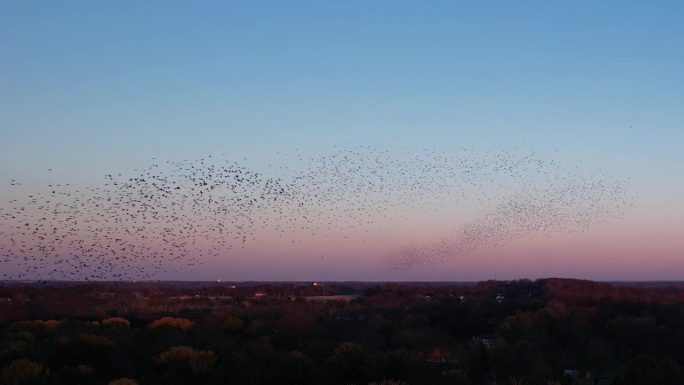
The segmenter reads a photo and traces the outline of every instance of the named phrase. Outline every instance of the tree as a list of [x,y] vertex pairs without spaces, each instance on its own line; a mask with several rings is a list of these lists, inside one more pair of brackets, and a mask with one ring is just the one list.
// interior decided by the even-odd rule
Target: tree
[[93,366],[80,364],[75,366],[63,366],[58,370],[51,373],[51,383],[53,382],[57,384],[82,385],[89,385],[97,382],[96,371]]
[[510,378],[513,372],[514,362],[514,355],[513,350],[503,339],[498,339],[495,343],[491,350],[492,362],[497,380],[497,382],[501,382],[508,378]]
[[283,360],[283,366],[279,376],[279,383],[286,385],[304,385],[311,384],[311,385],[320,383],[318,376],[318,369],[314,361],[308,356],[298,351],[290,351]]
[[369,359],[368,354],[362,346],[354,343],[344,342],[337,346],[334,350],[332,355],[326,362],[328,368],[331,381],[341,384],[363,384],[367,382],[369,375]]
[[161,354],[157,359],[158,364],[164,367],[166,371],[164,378],[174,383],[200,383],[208,377],[212,370],[217,360],[216,356],[213,351],[196,350],[188,346],[177,346],[169,349]]
[[109,317],[111,318],[103,319],[101,323],[104,326],[120,327],[122,328],[129,329],[130,327],[130,323],[127,319],[120,317]]
[[120,379],[116,379],[109,382],[108,385],[138,385],[138,383],[134,380],[130,378],[118,378]]
[[490,382],[492,365],[488,350],[482,341],[477,340],[472,345],[471,343],[468,361],[468,375],[474,384],[484,384]]
[[156,320],[150,324],[150,328],[155,329],[157,328],[168,327],[176,328],[184,331],[188,331],[194,326],[194,322],[191,321],[185,318],[169,317],[163,317],[160,319]]
[[652,356],[640,355],[630,362],[622,378],[618,379],[613,383],[616,385],[637,385],[641,384],[664,385],[684,384],[684,369],[674,361],[668,358],[664,359],[658,359]]
[[409,385],[403,382],[391,379],[385,379],[379,382],[371,382],[367,385]]
[[106,337],[95,334],[89,334],[81,333],[75,338],[71,340],[68,351],[69,357],[68,362],[72,365],[89,364],[99,368],[107,368],[111,363],[111,354],[114,347],[114,343]]
[[31,385],[43,383],[49,372],[43,365],[27,359],[19,359],[12,362],[8,367],[4,368],[0,374],[1,383],[5,385]]
[[297,309],[289,308],[284,311],[284,313],[278,322],[279,326],[284,329],[294,331],[301,333],[306,333],[312,331],[316,325],[316,320],[312,314],[305,311],[305,309]]
[[608,381],[608,372],[613,368],[614,360],[612,349],[610,345],[605,341],[596,339],[590,341],[587,347],[586,352],[587,365],[593,380],[593,385],[598,385],[603,380]]
[[404,350],[396,350],[385,353],[380,353],[375,356],[376,365],[375,366],[376,370],[375,375],[380,378],[389,378],[397,380],[403,380],[408,381],[412,375],[415,375],[418,370],[419,361],[415,355]]

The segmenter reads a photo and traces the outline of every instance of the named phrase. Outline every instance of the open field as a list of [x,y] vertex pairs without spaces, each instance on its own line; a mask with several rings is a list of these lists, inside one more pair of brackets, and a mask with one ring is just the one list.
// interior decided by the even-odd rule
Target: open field
[[361,295],[325,295],[321,296],[311,296],[303,297],[308,301],[319,301],[323,302],[332,301],[344,301],[348,303],[352,301],[352,300],[356,300],[362,297]]

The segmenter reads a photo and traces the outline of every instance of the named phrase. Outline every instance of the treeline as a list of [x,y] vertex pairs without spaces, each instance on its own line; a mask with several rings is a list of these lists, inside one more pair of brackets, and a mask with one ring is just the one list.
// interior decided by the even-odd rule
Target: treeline
[[[359,298],[336,301],[309,300],[278,295],[255,297],[248,294],[265,288],[249,287],[227,300],[218,300],[224,293],[221,287],[187,294],[198,302],[166,311],[158,303],[153,311],[130,311],[125,301],[156,301],[137,298],[121,286],[113,297],[100,295],[113,289],[92,284],[49,289],[39,286],[12,285],[0,287],[0,324],[0,384],[364,384],[448,384],[547,385],[592,384],[597,385],[684,384],[684,288],[677,286],[614,285],[580,280],[548,279],[544,280],[487,281],[472,285],[425,285],[381,284],[364,287]],[[163,286],[148,291],[150,297],[169,298]],[[325,293],[351,292],[358,288],[328,286]],[[272,294],[289,288],[267,287]],[[59,304],[74,315],[64,316]]]

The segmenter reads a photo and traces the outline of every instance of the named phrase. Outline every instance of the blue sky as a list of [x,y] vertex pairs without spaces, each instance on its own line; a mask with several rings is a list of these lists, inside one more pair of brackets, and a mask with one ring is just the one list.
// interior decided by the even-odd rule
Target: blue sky
[[415,148],[436,146],[446,151],[463,146],[553,153],[567,161],[593,165],[632,179],[643,214],[660,211],[679,226],[675,218],[684,216],[684,205],[677,197],[683,189],[684,162],[680,148],[684,140],[684,75],[684,4],[675,1],[647,2],[606,1],[600,2],[412,2],[404,1],[340,2],[138,2],[38,1],[0,3],[0,138],[0,180],[20,178],[37,185],[46,181],[45,169],[52,168],[58,176],[86,185],[110,172],[129,170],[149,164],[152,158],[178,160],[224,152],[266,163],[275,151],[296,148],[309,153],[324,152],[338,143]]

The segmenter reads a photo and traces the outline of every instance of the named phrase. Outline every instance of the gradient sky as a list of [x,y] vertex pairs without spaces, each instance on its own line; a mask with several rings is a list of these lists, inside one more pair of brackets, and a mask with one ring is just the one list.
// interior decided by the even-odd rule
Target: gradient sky
[[[684,156],[681,149],[684,142],[684,4],[676,1],[493,2],[315,1],[247,2],[34,1],[0,2],[0,203],[58,181],[84,187],[101,183],[103,175],[146,167],[156,158],[170,160],[195,159],[216,153],[227,153],[257,166],[274,158],[274,152],[296,149],[304,154],[321,154],[340,144],[387,146],[413,150],[435,146],[446,153],[466,145],[479,150],[508,150],[551,154],[565,163],[603,169],[619,178],[628,178],[636,202],[624,220],[581,234],[564,234],[548,239],[521,240],[504,249],[482,250],[424,270],[396,273],[382,269],[379,256],[392,244],[407,237],[448,232],[445,222],[423,219],[391,224],[368,239],[332,243],[314,239],[299,248],[271,242],[214,260],[183,274],[161,278],[245,280],[471,280],[554,276],[609,280],[667,280],[684,278]],[[20,189],[6,188],[12,178],[23,182]]]

